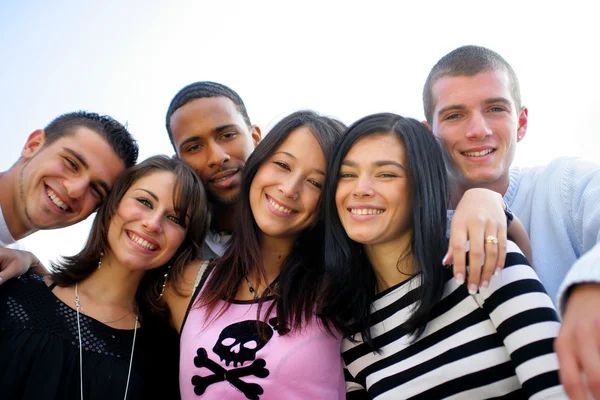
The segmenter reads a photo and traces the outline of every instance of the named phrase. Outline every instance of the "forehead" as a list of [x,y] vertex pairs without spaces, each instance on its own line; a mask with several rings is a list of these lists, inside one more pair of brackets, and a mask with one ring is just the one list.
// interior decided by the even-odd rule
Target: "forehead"
[[482,103],[491,98],[504,98],[510,101],[514,106],[514,102],[510,90],[510,80],[507,72],[500,70],[486,71],[470,76],[463,75],[455,76],[445,76],[437,80],[432,87],[432,99],[435,105],[434,111],[453,105],[466,105]]
[[176,110],[172,115],[170,121],[170,128],[176,145],[190,136],[199,136],[210,135],[218,127],[229,125],[237,125],[241,128],[247,131],[247,127],[243,117],[231,99],[224,97],[206,97],[192,100]]
[[149,191],[158,197],[159,200],[171,203],[173,202],[173,195],[176,179],[175,174],[169,171],[160,170],[149,173],[143,176],[134,182],[133,182],[128,191]]
[[349,150],[344,159],[359,162],[363,162],[367,163],[382,160],[390,160],[403,162],[405,158],[405,151],[404,146],[399,138],[395,134],[383,133],[375,133],[362,138],[356,141]]
[[106,183],[111,188],[118,177],[125,169],[124,163],[114,150],[105,137],[86,127],[79,126],[73,129],[71,133],[60,138],[54,142],[49,146],[54,151],[64,155],[69,155],[72,159],[76,155],[81,157],[87,166],[87,168],[83,168],[90,176],[91,180],[100,180]]
[[310,129],[306,127],[301,127],[292,131],[284,141],[280,145],[275,152],[285,152],[293,155],[296,159],[310,163],[316,168],[315,162],[321,165],[325,165],[325,157],[319,143]]

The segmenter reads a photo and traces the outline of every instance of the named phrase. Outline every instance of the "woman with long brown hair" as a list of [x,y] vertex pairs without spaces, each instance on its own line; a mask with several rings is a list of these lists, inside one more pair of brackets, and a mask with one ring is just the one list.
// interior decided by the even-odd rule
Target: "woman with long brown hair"
[[168,314],[161,298],[166,278],[178,279],[184,267],[194,259],[208,226],[207,202],[202,184],[191,168],[179,160],[155,155],[126,171],[118,181],[96,217],[87,242],[82,251],[53,265],[53,273],[45,278],[29,273],[0,285],[0,383],[2,398],[19,399],[84,399],[142,398],[144,387],[143,360],[153,352],[146,345],[144,323],[151,315]]

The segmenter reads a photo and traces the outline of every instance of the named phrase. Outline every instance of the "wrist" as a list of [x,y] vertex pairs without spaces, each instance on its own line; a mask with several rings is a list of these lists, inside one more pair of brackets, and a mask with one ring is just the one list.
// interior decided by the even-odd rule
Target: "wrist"
[[502,201],[503,205],[503,210],[505,214],[507,223],[507,228],[509,227],[512,222],[514,218],[514,216],[511,209],[509,207],[507,203],[504,200]]

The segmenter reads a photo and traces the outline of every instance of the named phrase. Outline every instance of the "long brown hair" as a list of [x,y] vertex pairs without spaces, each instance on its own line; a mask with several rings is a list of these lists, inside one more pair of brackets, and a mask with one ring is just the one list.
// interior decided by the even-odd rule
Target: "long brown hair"
[[208,204],[203,184],[193,170],[179,159],[162,156],[153,156],[126,171],[116,182],[105,203],[100,207],[91,228],[90,234],[84,247],[77,255],[64,257],[58,262],[52,264],[53,270],[52,279],[59,286],[71,286],[86,279],[97,267],[102,252],[109,247],[107,237],[108,228],[111,220],[115,214],[124,195],[135,182],[147,175],[159,171],[170,171],[177,177],[173,195],[176,212],[180,221],[188,221],[184,240],[168,263],[160,267],[147,271],[138,287],[137,296],[138,304],[153,312],[166,312],[166,304],[158,300],[164,280],[164,274],[169,272],[169,280],[178,281],[185,266],[197,257],[198,251],[209,226]]
[[[303,126],[311,130],[327,159],[331,156],[336,141],[341,135],[345,127],[341,122],[309,111],[298,111],[286,117],[273,127],[249,158],[244,169],[237,213],[238,226],[232,238],[231,243],[223,257],[213,262],[214,269],[197,301],[198,307],[207,306],[210,315],[220,300],[225,300],[225,305],[214,318],[217,318],[228,309],[245,277],[256,270],[266,281],[266,274],[261,255],[257,232],[258,228],[253,215],[249,200],[249,192],[253,179],[261,166],[289,136],[293,131]],[[315,225],[301,233],[290,254],[283,263],[276,290],[274,294],[276,301],[268,308],[267,317],[276,306],[279,329],[278,333],[283,334],[301,328],[304,322],[310,320],[315,310],[316,299],[319,294],[323,275],[322,258],[322,225],[319,219]],[[261,306],[265,299],[264,294],[258,306],[257,319],[259,318]]]

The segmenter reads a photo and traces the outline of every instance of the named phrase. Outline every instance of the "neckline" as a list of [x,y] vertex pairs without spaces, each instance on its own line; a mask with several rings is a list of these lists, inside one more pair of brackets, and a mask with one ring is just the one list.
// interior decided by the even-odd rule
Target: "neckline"
[[[84,318],[86,318],[92,321],[96,324],[100,326],[104,329],[108,329],[112,331],[116,331],[123,334],[129,333],[129,334],[133,335],[135,329],[121,329],[115,328],[105,324],[98,320],[86,314],[80,312],[80,315]],[[53,293],[49,286],[45,280],[43,280],[42,283],[46,288],[52,297],[53,297],[60,303],[66,306],[72,313],[77,313],[77,309],[66,303]],[[141,323],[137,330],[143,329],[143,325]],[[56,286],[53,282],[52,285]]]
[[399,283],[388,288],[381,292],[376,293],[374,300],[375,299],[376,300],[382,298],[398,289],[403,286],[414,280],[416,277],[420,276],[420,272],[411,277]]

